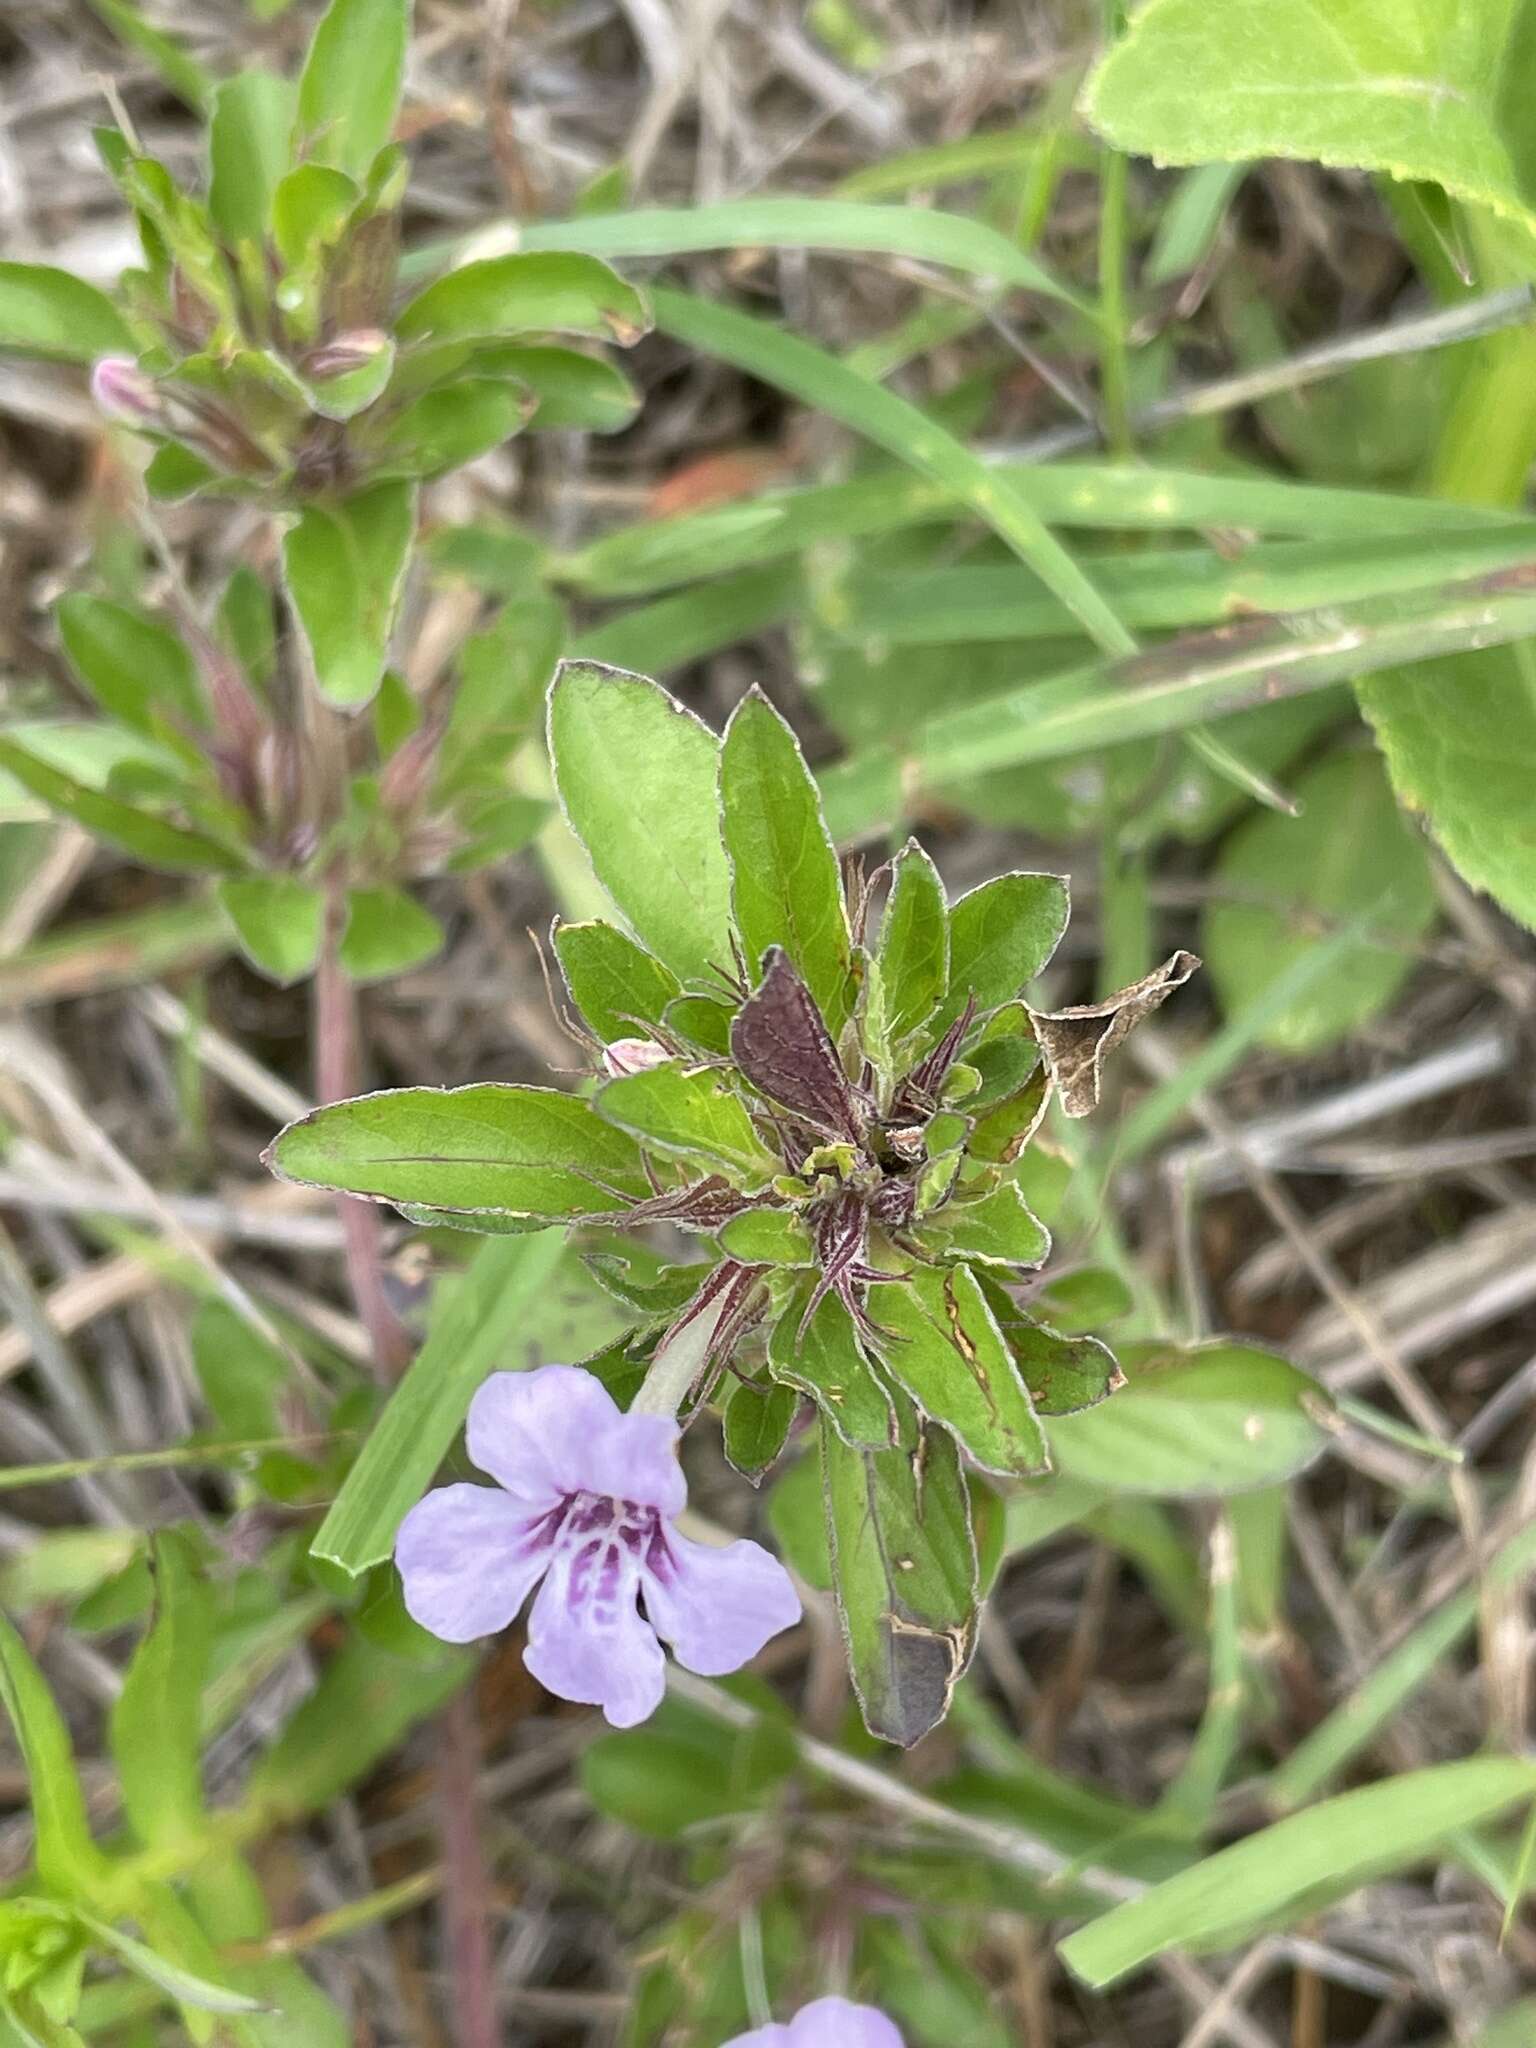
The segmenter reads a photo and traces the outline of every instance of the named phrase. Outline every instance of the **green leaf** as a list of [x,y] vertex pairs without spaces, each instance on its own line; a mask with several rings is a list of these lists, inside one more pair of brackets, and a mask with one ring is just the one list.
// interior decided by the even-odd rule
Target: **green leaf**
[[1011,1353],[1037,1415],[1057,1417],[1093,1407],[1126,1383],[1114,1354],[1094,1336],[1066,1335],[1027,1314],[993,1275],[983,1272],[977,1276],[992,1315]]
[[173,824],[156,815],[86,786],[12,741],[0,738],[0,767],[47,806],[75,820],[94,835],[120,847],[149,866],[176,872],[199,872],[237,869],[242,863],[240,857],[219,842],[203,834]]
[[1529,224],[1535,218],[1528,131],[1507,94],[1506,79],[1530,62],[1524,12],[1505,4],[1467,9],[1450,0],[1405,9],[1397,0],[1331,0],[1323,17],[1309,0],[1233,0],[1217,14],[1196,0],[1148,0],[1088,83],[1083,111],[1117,147],[1172,165],[1280,156],[1384,172],[1392,177],[1441,185],[1453,195]]
[[1536,874],[1528,846],[1529,791],[1536,776],[1536,681],[1523,648],[1464,653],[1373,676],[1357,685],[1358,699],[1386,761],[1399,802],[1422,817],[1459,872],[1475,888],[1487,891],[1510,915],[1529,928],[1536,928]]
[[333,166],[361,181],[378,153],[391,139],[400,100],[411,11],[409,0],[332,0],[312,39],[299,84],[295,150],[323,166]]
[[178,2003],[200,2011],[229,2014],[244,2014],[260,2011],[260,2000],[213,1982],[169,1960],[153,1948],[88,1913],[79,1914],[80,1923],[89,1928],[98,1943],[116,1956],[130,1972],[157,1987]]
[[1014,1475],[1038,1473],[1050,1468],[1051,1456],[1030,1398],[975,1275],[965,1265],[947,1269],[916,1267],[906,1282],[871,1285],[868,1304],[871,1320],[892,1339],[881,1345],[882,1362],[931,1421],[952,1432],[969,1456],[986,1471]]
[[415,491],[407,482],[390,481],[370,486],[345,499],[308,505],[283,538],[284,579],[311,651],[320,690],[327,700],[346,709],[368,703],[380,685],[403,590],[415,527]]
[[1236,1947],[1261,1928],[1294,1925],[1370,1880],[1425,1862],[1451,1835],[1495,1818],[1536,1792],[1536,1764],[1512,1757],[1483,1757],[1404,1773],[1320,1803],[1208,1856],[1074,1933],[1059,1947],[1063,1960],[1088,1985],[1100,1989],[1154,1956],[1176,1947],[1187,1952]]
[[491,1371],[519,1363],[518,1338],[534,1307],[551,1284],[564,1250],[563,1233],[549,1229],[532,1235],[492,1240],[480,1247],[461,1279],[439,1291],[425,1343],[390,1398],[312,1542],[312,1553],[356,1577],[389,1557],[400,1520],[426,1490],[459,1430],[474,1392]]
[[569,429],[601,433],[619,432],[633,420],[640,404],[639,394],[621,372],[605,359],[554,346],[503,346],[492,351],[477,350],[472,360],[477,370],[509,379],[536,402],[527,424],[533,430]]
[[1078,1480],[1106,1485],[1118,1493],[1171,1497],[1234,1494],[1281,1482],[1312,1464],[1329,1444],[1326,1396],[1316,1382],[1277,1355],[1246,1345],[1219,1341],[1186,1349],[1147,1343],[1123,1346],[1119,1357],[1129,1383],[1098,1408],[1054,1421],[1050,1432],[1054,1459],[1062,1472]]
[[809,1274],[794,1287],[769,1338],[769,1367],[774,1378],[814,1398],[825,1420],[849,1448],[890,1449],[896,1442],[897,1424],[890,1393],[862,1349],[848,1310],[835,1294],[825,1295],[802,1334],[801,1325],[817,1276]]
[[884,998],[887,1036],[891,1044],[899,1044],[925,1022],[948,990],[951,948],[944,886],[931,859],[915,839],[909,840],[894,862],[891,888],[881,925],[876,959]]
[[570,995],[587,1024],[606,1042],[645,1033],[645,1026],[659,1024],[669,1002],[679,993],[680,984],[667,968],[617,928],[599,919],[556,926],[554,945]]
[[978,1576],[968,1492],[954,1441],[942,1431],[924,1431],[904,1399],[899,1412],[902,1440],[899,1447],[877,1451],[850,1449],[831,1428],[820,1430],[829,1546],[853,1682],[870,1733],[907,1748],[942,1720],[975,1648]]
[[671,1154],[694,1155],[718,1164],[751,1183],[762,1184],[779,1170],[779,1161],[759,1137],[744,1103],[712,1069],[690,1070],[677,1061],[610,1080],[596,1095],[595,1106],[603,1118],[640,1138],[646,1146]]
[[[1370,752],[1330,754],[1289,785],[1303,813],[1295,820],[1275,811],[1256,810],[1225,844],[1214,874],[1215,895],[1204,914],[1202,952],[1229,1015],[1240,1014],[1313,947],[1319,928],[1359,924],[1361,935],[1334,964],[1331,974],[1266,1022],[1259,1042],[1293,1054],[1317,1052],[1349,1037],[1387,1006],[1413,966],[1415,947],[1435,917],[1437,898],[1421,845],[1398,811],[1380,764]],[[1478,763],[1478,807],[1486,801],[1490,770]],[[1459,717],[1448,722],[1452,732],[1461,731]]]
[[562,663],[550,695],[549,740],[557,787],[568,821],[586,849],[599,879],[639,938],[683,982],[707,979],[710,968],[730,967],[730,874],[718,823],[718,742],[702,723],[651,680],[591,663]]
[[353,1633],[323,1668],[317,1688],[307,1696],[253,1770],[240,1811],[243,1824],[253,1833],[325,1808],[389,1754],[412,1726],[438,1709],[464,1683],[474,1666],[468,1654],[445,1650],[436,1666],[395,1657]]
[[941,1243],[947,1255],[989,1265],[1032,1268],[1043,1264],[1050,1251],[1050,1235],[1030,1209],[1016,1183],[1008,1180],[976,1201],[951,1200],[924,1227],[923,1236]]
[[557,1219],[608,1213],[651,1194],[634,1139],[599,1116],[588,1100],[549,1089],[501,1084],[481,1084],[452,1089],[409,1088],[365,1096],[322,1107],[287,1127],[268,1150],[267,1163],[283,1178],[386,1201],[470,1214],[478,1212]]
[[92,1839],[85,1802],[65,1725],[46,1682],[11,1623],[0,1614],[0,1694],[25,1766],[30,1789],[35,1840],[33,1854],[39,1878],[52,1890],[70,1900],[94,1900],[103,1897],[109,1884],[107,1861]]
[[723,1427],[723,1439],[726,1458],[736,1472],[756,1482],[772,1467],[783,1451],[799,1405],[799,1397],[792,1388],[770,1382],[742,1380],[735,1383],[726,1405]]
[[717,1234],[717,1241],[728,1256],[746,1264],[764,1264],[793,1267],[811,1265],[815,1257],[810,1231],[797,1215],[785,1209],[757,1208],[745,1211],[729,1220]]
[[324,249],[338,238],[361,198],[359,186],[344,172],[321,162],[303,162],[282,178],[275,189],[271,205],[272,239],[288,269],[301,272],[307,265],[317,264]]
[[744,1729],[730,1729],[669,1698],[645,1727],[606,1735],[583,1749],[578,1770],[582,1790],[599,1811],[633,1829],[663,1840],[674,1840],[699,1824],[758,1809],[794,1766],[796,1754],[792,1736],[782,1722],[762,1715]]
[[261,973],[284,986],[303,979],[313,972],[321,944],[325,912],[323,892],[293,877],[280,875],[224,878],[218,885],[218,899],[246,956]]
[[748,979],[756,982],[766,950],[780,945],[796,966],[835,1038],[846,1014],[851,946],[837,857],[823,820],[817,791],[792,729],[755,686],[736,708],[726,728],[720,752],[720,795],[723,837],[730,863],[736,924],[747,956]]
[[511,383],[471,378],[423,394],[393,418],[377,444],[381,465],[421,478],[435,477],[473,461],[517,435],[530,417],[532,402],[522,388]]
[[221,82],[214,91],[209,131],[209,213],[221,236],[233,248],[245,243],[258,248],[265,246],[276,188],[290,167],[288,143],[294,121],[294,89],[288,81],[254,65]]
[[959,899],[950,909],[950,993],[935,1028],[958,1017],[968,996],[974,993],[978,1015],[986,1013],[1019,996],[1050,959],[1066,927],[1069,900],[1066,880],[1056,875],[1009,872],[988,881]]
[[143,1848],[160,1850],[193,1848],[203,1840],[208,1829],[201,1775],[201,1704],[212,1640],[212,1609],[209,1588],[199,1572],[196,1552],[186,1536],[170,1528],[155,1535],[152,1551],[156,1595],[154,1617],[131,1663],[111,1716],[111,1742],[128,1821]]
[[602,335],[626,345],[639,339],[651,325],[642,296],[607,266],[591,256],[564,251],[557,253],[518,253],[466,264],[432,283],[404,308],[395,326],[400,342],[505,336],[555,332]]
[[651,297],[659,328],[693,347],[722,359],[836,419],[945,486],[1027,563],[1108,653],[1131,653],[1134,641],[1069,552],[1053,537],[1024,495],[921,410],[810,343],[735,310],[658,288]]
[[132,333],[109,299],[92,285],[66,272],[40,265],[0,262],[0,350],[86,363],[107,355],[135,355],[138,349]]
[[788,194],[730,199],[719,203],[580,216],[573,220],[525,224],[520,235],[522,248],[580,249],[612,258],[659,256],[722,248],[787,248],[889,254],[967,271],[980,278],[1078,304],[1072,293],[1014,241],[975,218],[918,206],[882,205]]
[[72,593],[60,601],[57,614],[62,642],[73,667],[101,709],[130,728],[155,738],[163,729],[162,719],[168,717],[206,728],[208,715],[197,666],[189,649],[175,633],[136,609],[82,593]]
[[347,922],[339,947],[339,963],[352,981],[367,982],[401,974],[432,959],[442,947],[444,933],[436,918],[403,890],[391,885],[347,891]]

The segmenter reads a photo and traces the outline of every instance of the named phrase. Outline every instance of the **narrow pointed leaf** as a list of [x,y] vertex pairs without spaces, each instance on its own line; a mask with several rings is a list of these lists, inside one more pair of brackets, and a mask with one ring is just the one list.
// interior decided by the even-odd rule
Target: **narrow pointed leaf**
[[851,948],[838,861],[821,814],[818,793],[792,729],[756,688],[741,701],[726,728],[720,757],[721,826],[730,863],[736,924],[754,977],[770,947],[781,947],[793,963],[834,1035],[846,1015]]
[[75,820],[96,836],[124,849],[144,864],[178,874],[237,869],[242,865],[240,856],[208,835],[171,823],[156,814],[84,785],[11,741],[0,739],[0,767],[51,809]]

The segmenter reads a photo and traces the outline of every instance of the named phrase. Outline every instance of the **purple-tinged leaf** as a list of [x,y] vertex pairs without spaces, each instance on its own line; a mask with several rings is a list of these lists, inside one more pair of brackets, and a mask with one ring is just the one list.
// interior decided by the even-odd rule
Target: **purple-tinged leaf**
[[763,978],[731,1023],[731,1053],[750,1085],[774,1102],[832,1140],[861,1145],[865,1125],[821,1015],[802,978],[781,948],[771,946],[765,955]]

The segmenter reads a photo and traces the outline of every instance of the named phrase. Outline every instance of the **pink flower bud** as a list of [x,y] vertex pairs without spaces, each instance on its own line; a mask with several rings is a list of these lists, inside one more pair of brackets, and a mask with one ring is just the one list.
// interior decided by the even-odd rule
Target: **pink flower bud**
[[604,1069],[611,1078],[635,1074],[667,1063],[672,1056],[665,1048],[651,1039],[634,1037],[616,1040],[605,1046],[602,1057]]
[[328,342],[318,345],[305,356],[302,366],[305,374],[312,379],[325,380],[365,368],[389,346],[388,337],[378,329],[356,329],[338,335]]
[[126,357],[108,357],[98,360],[91,373],[90,385],[93,398],[99,409],[109,417],[137,425],[156,420],[160,414],[160,403],[154,383],[141,372],[133,360]]

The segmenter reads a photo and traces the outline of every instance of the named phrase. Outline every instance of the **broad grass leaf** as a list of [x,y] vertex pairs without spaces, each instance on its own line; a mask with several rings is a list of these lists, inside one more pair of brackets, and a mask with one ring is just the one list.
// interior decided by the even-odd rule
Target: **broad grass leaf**
[[1495,1818],[1536,1792],[1536,1764],[1512,1757],[1484,1757],[1405,1773],[1329,1800],[1277,1822],[1174,1876],[1069,1936],[1059,1949],[1064,1962],[1090,1986],[1100,1989],[1155,1956],[1174,1948],[1187,1952],[1233,1947],[1266,1927],[1293,1925],[1372,1879],[1410,1868],[1428,1858],[1448,1836]]
[[1415,947],[1435,917],[1436,898],[1423,846],[1398,809],[1379,760],[1369,752],[1335,752],[1289,784],[1303,814],[1294,820],[1274,811],[1255,811],[1224,845],[1215,869],[1214,890],[1202,927],[1205,959],[1229,1016],[1242,1012],[1314,945],[1319,929],[1360,923],[1361,936],[1336,963],[1331,974],[1265,1023],[1259,1042],[1292,1053],[1314,1052],[1341,1042],[1387,1006],[1412,968]]
[[562,1262],[563,1233],[548,1229],[534,1234],[486,1242],[457,1281],[440,1289],[425,1342],[374,1427],[311,1544],[314,1555],[357,1577],[389,1557],[400,1521],[426,1490],[455,1437],[477,1387],[492,1370],[521,1362],[517,1344],[536,1307],[546,1296]]
[[1528,109],[1519,85],[1530,77],[1536,16],[1516,0],[1469,6],[1458,0],[1326,0],[1231,0],[1217,9],[1200,0],[1148,0],[1090,79],[1082,104],[1090,122],[1119,147],[1170,165],[1283,156],[1439,184],[1456,197],[1528,224],[1536,222]]
[[1423,818],[1453,864],[1474,888],[1485,890],[1519,923],[1536,929],[1536,827],[1532,820],[1531,790],[1536,787],[1536,671],[1523,648],[1499,648],[1450,656],[1360,680],[1355,691],[1384,756],[1399,802]]
[[697,718],[646,677],[585,662],[565,662],[560,667],[549,699],[549,741],[557,788],[571,827],[584,845],[599,879],[641,942],[683,982],[707,980],[710,970],[730,967],[730,875],[717,815],[719,742]]

